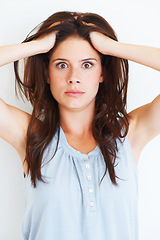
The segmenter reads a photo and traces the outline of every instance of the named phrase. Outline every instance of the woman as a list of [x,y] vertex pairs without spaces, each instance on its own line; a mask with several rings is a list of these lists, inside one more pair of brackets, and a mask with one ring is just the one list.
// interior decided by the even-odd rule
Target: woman
[[23,82],[19,77],[18,70],[18,62],[15,62],[15,75],[20,90],[33,105],[32,116],[14,107],[7,105],[4,101],[0,100],[0,136],[12,145],[19,154],[24,168],[25,178],[25,212],[23,226],[24,239],[36,240],[65,239],[76,240],[89,239],[129,240],[138,238],[137,207],[137,177],[136,166],[140,154],[144,146],[153,138],[160,133],[160,96],[150,103],[135,110],[128,114],[125,108],[126,104],[128,77],[128,63],[126,59],[160,70],[160,50],[149,47],[137,46],[119,43],[111,26],[101,17],[95,14],[85,13],[60,12],[54,14],[43,22],[35,34],[28,36],[22,44],[13,45],[0,48],[1,61],[0,66],[26,57]]

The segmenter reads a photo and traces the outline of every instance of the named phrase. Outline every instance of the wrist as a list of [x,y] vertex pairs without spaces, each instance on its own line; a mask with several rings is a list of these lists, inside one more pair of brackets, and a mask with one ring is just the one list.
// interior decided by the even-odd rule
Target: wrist
[[108,48],[108,55],[114,56],[118,57],[119,53],[120,53],[121,43],[117,41],[113,40],[111,40],[109,45]]
[[38,40],[32,40],[32,41],[25,44],[29,45],[27,47],[29,51],[31,54],[31,55],[35,55],[43,53],[47,52],[46,51],[45,46],[44,46],[41,44],[40,44]]

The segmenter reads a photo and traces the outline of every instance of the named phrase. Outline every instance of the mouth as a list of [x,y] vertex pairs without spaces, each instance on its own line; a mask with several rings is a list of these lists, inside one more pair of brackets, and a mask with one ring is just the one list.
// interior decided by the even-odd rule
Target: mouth
[[73,97],[78,97],[83,95],[84,93],[84,92],[76,90],[69,90],[71,91],[67,91],[64,93],[68,96]]

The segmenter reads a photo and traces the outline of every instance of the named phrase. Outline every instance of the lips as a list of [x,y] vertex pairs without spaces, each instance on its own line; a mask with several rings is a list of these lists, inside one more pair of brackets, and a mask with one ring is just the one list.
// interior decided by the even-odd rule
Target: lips
[[65,94],[68,96],[74,97],[78,97],[84,94],[84,92],[77,90],[68,90],[70,91],[66,91]]

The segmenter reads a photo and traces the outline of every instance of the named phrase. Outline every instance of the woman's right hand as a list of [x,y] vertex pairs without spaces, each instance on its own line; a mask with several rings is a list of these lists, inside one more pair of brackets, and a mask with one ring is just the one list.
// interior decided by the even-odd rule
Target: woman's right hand
[[40,53],[45,53],[47,52],[54,47],[56,39],[56,35],[58,31],[53,31],[55,32],[52,32],[48,34],[43,35],[37,39],[32,41],[38,42],[36,43],[39,44],[40,47],[42,52]]
[[15,61],[28,57],[42,53],[46,53],[47,52],[54,46],[56,39],[56,35],[57,31],[55,31],[48,34],[44,35],[40,37],[35,40],[28,42],[12,45],[5,46],[1,46],[0,49],[0,66],[2,66]]

